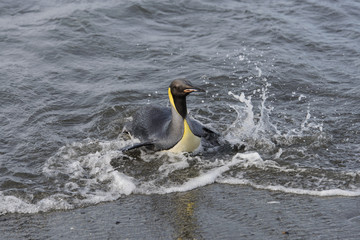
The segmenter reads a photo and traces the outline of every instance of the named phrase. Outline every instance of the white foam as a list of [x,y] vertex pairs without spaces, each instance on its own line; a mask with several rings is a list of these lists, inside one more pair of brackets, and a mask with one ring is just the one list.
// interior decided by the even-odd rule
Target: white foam
[[[196,177],[192,178],[183,184],[179,186],[161,187],[155,192],[161,194],[176,192],[182,192],[191,190],[200,187],[214,183],[218,178],[222,176],[222,174],[230,170],[234,166],[241,164],[247,166],[251,166],[250,162],[256,165],[261,158],[258,153],[239,153],[234,156],[231,161],[217,167],[215,167],[208,171],[200,173],[200,175]],[[211,165],[218,165],[224,163],[223,161],[216,161],[215,163],[211,163]]]
[[[131,141],[121,141],[123,140],[98,142],[90,140],[84,143],[74,143],[70,146],[62,147],[56,155],[47,161],[43,169],[44,174],[50,178],[55,178],[60,174],[64,174],[68,176],[69,182],[65,183],[63,188],[60,182],[58,187],[61,191],[68,192],[75,192],[83,197],[79,199],[74,199],[74,202],[78,205],[114,200],[118,198],[122,195],[130,195],[136,188],[136,180],[123,173],[114,170],[110,163],[112,159],[118,157],[120,152],[117,150],[131,144]],[[84,149],[91,153],[82,153],[82,149]],[[95,152],[91,152],[91,148],[99,150]]]
[[[115,158],[121,157],[122,153],[117,150],[134,143],[133,140],[126,141],[119,139],[120,140],[106,141],[101,142],[99,141],[89,140],[79,143],[79,142],[60,148],[56,154],[45,162],[43,169],[44,175],[49,178],[49,181],[53,181],[53,190],[55,193],[36,202],[32,202],[32,199],[25,199],[15,196],[6,196],[0,192],[0,214],[11,213],[34,213],[38,212],[62,209],[70,209],[86,205],[115,200],[124,195],[128,195],[136,192],[137,186],[139,180],[129,176],[122,172],[115,170],[111,164],[111,160]],[[163,166],[161,170],[167,174],[177,169],[188,168],[188,164],[184,158],[183,161],[178,162],[174,160],[174,162]],[[67,180],[62,180],[65,175]]]
[[0,191],[0,215],[8,213],[31,213],[44,212],[52,210],[57,210],[62,209],[64,210],[73,208],[73,206],[63,199],[64,195],[60,194],[56,194],[52,196],[45,198],[34,204],[22,199],[15,196],[6,196]]
[[[6,196],[0,192],[0,214],[11,213],[32,213],[63,209],[70,209],[88,204],[94,204],[105,201],[115,200],[124,195],[128,195],[134,192],[136,188],[136,180],[123,173],[114,170],[110,163],[112,158],[119,156],[119,149],[130,143],[127,141],[116,141],[100,142],[90,140],[84,143],[73,143],[72,145],[63,147],[52,157],[46,162],[43,168],[44,175],[54,180],[53,191],[61,193],[55,193],[34,203],[30,200],[19,197],[15,196]],[[59,180],[59,176],[67,176],[67,182]],[[90,149],[97,149],[100,151],[92,152]]]
[[197,177],[191,179],[182,185],[180,186],[175,186],[166,188],[161,190],[160,193],[161,193],[184,192],[213,183],[215,182],[216,178],[218,178],[224,172],[229,170],[229,166],[226,165],[215,169],[213,169]]
[[167,164],[168,163],[166,163],[159,167],[159,171],[162,172],[163,172],[164,176],[168,176],[171,173],[177,170],[184,169],[189,167],[189,163],[188,163],[186,158],[184,156],[183,159],[181,161]]
[[325,197],[337,196],[354,197],[360,196],[360,189],[348,190],[341,189],[337,188],[325,190],[312,190],[308,189],[296,188],[287,187],[279,185],[263,185],[254,183],[251,181],[246,179],[230,178],[225,178],[227,179],[222,179],[218,182],[220,183],[227,184],[242,185],[246,185],[259,189],[265,190],[276,191],[293,194],[306,195],[318,196]]

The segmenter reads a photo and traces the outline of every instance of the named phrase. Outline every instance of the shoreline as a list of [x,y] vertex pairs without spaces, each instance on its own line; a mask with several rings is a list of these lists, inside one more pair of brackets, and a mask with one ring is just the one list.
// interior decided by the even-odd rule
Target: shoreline
[[360,220],[360,203],[356,197],[322,197],[298,195],[264,190],[258,190],[247,186],[220,184],[213,184],[208,186],[185,192],[160,195],[136,195],[125,196],[117,200],[77,209],[33,214],[7,214],[0,217],[0,229],[2,233],[2,239],[181,239],[339,239],[357,239],[360,234],[359,224]]

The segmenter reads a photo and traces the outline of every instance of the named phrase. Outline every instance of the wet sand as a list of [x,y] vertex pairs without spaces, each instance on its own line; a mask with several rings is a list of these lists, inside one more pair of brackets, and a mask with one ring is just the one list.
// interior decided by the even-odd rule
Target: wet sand
[[358,239],[360,235],[360,202],[358,198],[342,197],[333,197],[329,198],[288,194],[263,190],[256,190],[250,187],[219,184],[215,184],[187,192],[162,195],[130,195],[113,202],[104,203],[79,209],[35,214],[9,214],[0,217],[0,230],[2,234],[1,239]]

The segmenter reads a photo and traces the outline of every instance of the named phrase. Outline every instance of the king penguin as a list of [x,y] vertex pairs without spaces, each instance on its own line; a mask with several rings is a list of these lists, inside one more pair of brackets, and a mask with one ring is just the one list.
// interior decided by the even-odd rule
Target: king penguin
[[202,139],[207,140],[210,142],[217,142],[218,134],[203,125],[188,114],[186,102],[186,97],[193,92],[205,92],[200,88],[195,86],[189,81],[185,79],[179,79],[172,81],[168,89],[168,93],[170,104],[170,108],[148,105],[139,110],[133,117],[133,121],[126,127],[128,132],[135,137],[140,139],[141,143],[122,149],[126,151],[140,147],[146,146],[156,151],[160,151],[164,150],[176,153],[183,152],[193,152],[199,147]]

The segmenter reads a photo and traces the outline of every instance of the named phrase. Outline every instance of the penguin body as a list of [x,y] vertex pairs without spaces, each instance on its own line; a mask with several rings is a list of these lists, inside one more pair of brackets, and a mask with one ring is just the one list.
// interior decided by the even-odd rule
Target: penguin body
[[180,152],[193,152],[200,146],[201,138],[207,139],[211,136],[218,136],[215,132],[205,127],[199,122],[189,116],[187,112],[186,101],[186,96],[192,92],[203,92],[203,90],[197,87],[195,87],[188,81],[184,79],[179,79],[173,81],[169,87],[168,92],[171,107],[167,108],[155,106],[146,106],[138,111],[133,117],[132,123],[128,126],[130,134],[140,139],[141,143],[127,148],[124,150],[128,150],[144,146],[151,146],[155,151],[164,150],[177,153]]

